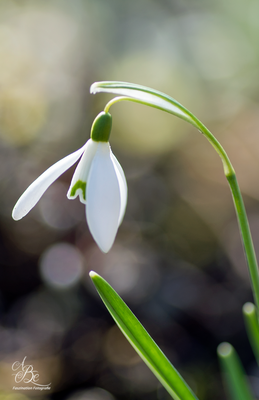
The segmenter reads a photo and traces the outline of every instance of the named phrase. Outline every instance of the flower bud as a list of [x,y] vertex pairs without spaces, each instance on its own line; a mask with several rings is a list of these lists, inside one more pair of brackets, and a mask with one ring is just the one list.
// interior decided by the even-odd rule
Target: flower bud
[[109,140],[112,124],[112,118],[110,114],[103,111],[97,115],[92,125],[91,132],[91,139],[96,142],[108,142]]

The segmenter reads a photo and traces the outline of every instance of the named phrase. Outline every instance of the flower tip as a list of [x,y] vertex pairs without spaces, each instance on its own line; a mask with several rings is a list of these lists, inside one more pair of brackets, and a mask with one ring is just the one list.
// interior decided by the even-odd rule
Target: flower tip
[[97,93],[98,89],[97,91],[97,87],[98,83],[96,82],[94,83],[90,86],[90,93],[93,94]]
[[90,277],[93,278],[99,275],[95,272],[94,271],[90,271],[89,274]]
[[111,242],[106,240],[102,241],[102,243],[100,243],[100,239],[98,242],[96,242],[101,251],[106,254],[107,253],[109,252],[113,244],[114,240],[113,240],[111,244]]
[[100,81],[98,82],[94,82],[90,87],[90,93],[93,94],[94,94],[105,91],[106,90],[104,90],[107,84],[112,83],[114,82],[110,81]]
[[23,218],[23,215],[22,215],[18,212],[16,207],[15,206],[12,212],[12,218],[16,221],[17,221]]

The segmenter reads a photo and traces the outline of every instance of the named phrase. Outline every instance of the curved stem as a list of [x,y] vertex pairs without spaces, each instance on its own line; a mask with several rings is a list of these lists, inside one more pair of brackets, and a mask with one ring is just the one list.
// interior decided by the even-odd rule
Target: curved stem
[[[205,136],[215,149],[221,158],[223,163],[224,173],[228,181],[232,195],[237,217],[239,224],[242,239],[250,274],[252,289],[257,310],[257,315],[259,308],[259,281],[258,266],[252,238],[248,220],[243,200],[237,180],[235,171],[229,159],[227,154],[221,145],[209,130],[190,112],[172,98],[159,92],[153,91],[148,88],[144,88],[149,90],[149,97],[135,97],[121,96],[113,99],[105,106],[105,112],[107,112],[112,105],[120,101],[126,100],[150,106],[173,114],[190,123],[194,126]],[[164,106],[164,100],[168,103],[172,105],[173,108]],[[157,98],[162,99],[162,103],[156,100]]]
[[109,101],[106,105],[103,112],[108,113],[110,108],[112,105],[117,103],[118,102],[127,100],[130,101],[135,101],[132,98],[124,96],[120,96],[116,97]]
[[[192,117],[188,121],[187,118],[185,120],[190,123],[198,129],[209,141],[221,157],[223,164],[225,175],[234,173],[234,169],[225,151],[221,145],[213,135],[195,116],[188,112],[188,116]],[[170,111],[165,109],[157,104],[151,104],[150,102],[126,96],[118,96],[109,101],[106,105],[104,109],[105,112],[108,113],[111,106],[121,101],[130,101],[144,105],[146,105],[171,113],[175,114]],[[185,109],[186,115],[188,110]]]
[[197,126],[199,123],[200,130],[207,138],[216,150],[220,156],[223,162],[224,172],[229,184],[232,195],[237,217],[239,224],[242,239],[250,274],[251,284],[253,292],[254,300],[257,307],[257,316],[259,311],[259,280],[258,265],[254,247],[249,224],[247,215],[242,196],[236,176],[235,171],[224,149],[207,128],[197,119]]

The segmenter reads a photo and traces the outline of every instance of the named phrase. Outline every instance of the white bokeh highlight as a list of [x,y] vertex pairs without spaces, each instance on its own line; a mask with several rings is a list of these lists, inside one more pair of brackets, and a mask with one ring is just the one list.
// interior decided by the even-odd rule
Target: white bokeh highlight
[[83,273],[83,258],[79,250],[74,246],[70,244],[66,243],[58,243],[53,246],[49,247],[43,254],[40,260],[39,266],[40,270],[40,274],[43,280],[47,285],[57,289],[64,289],[69,288],[77,284],[80,280]]

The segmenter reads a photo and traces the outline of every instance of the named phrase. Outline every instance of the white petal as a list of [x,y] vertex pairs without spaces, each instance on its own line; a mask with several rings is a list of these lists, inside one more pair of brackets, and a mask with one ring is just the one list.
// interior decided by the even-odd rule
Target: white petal
[[113,244],[119,224],[121,204],[120,188],[116,171],[111,156],[110,148],[108,143],[99,143],[98,146],[97,151],[93,160],[88,178],[87,189],[87,198],[86,213],[88,225],[91,232],[100,249],[104,252],[108,252]]
[[[89,139],[86,144],[86,147],[83,155],[74,173],[67,195],[68,199],[75,199],[79,194],[80,201],[86,205],[86,193],[87,192],[83,191],[82,185],[86,184],[91,165],[93,159],[96,152],[98,146],[98,142],[95,142],[91,139]],[[78,187],[73,195],[71,195],[71,191],[76,184]]]
[[124,172],[120,164],[117,159],[111,151],[111,156],[113,161],[115,165],[115,169],[117,173],[117,176],[119,184],[120,189],[121,203],[120,213],[118,225],[120,226],[121,223],[123,219],[125,213],[127,202],[127,195],[128,193],[127,184]]
[[191,119],[189,115],[182,109],[183,107],[177,101],[172,98],[161,92],[156,91],[150,88],[135,84],[131,84],[126,82],[96,82],[91,85],[90,92],[94,94],[102,92],[117,94],[123,96],[130,97],[141,101],[149,105],[157,107],[179,116],[180,116],[189,121]]
[[22,195],[17,202],[13,209],[12,216],[14,220],[18,220],[24,217],[36,204],[40,199],[49,186],[61,175],[75,163],[80,157],[84,151],[86,144],[83,147],[62,159],[60,160],[50,167],[33,182]]

